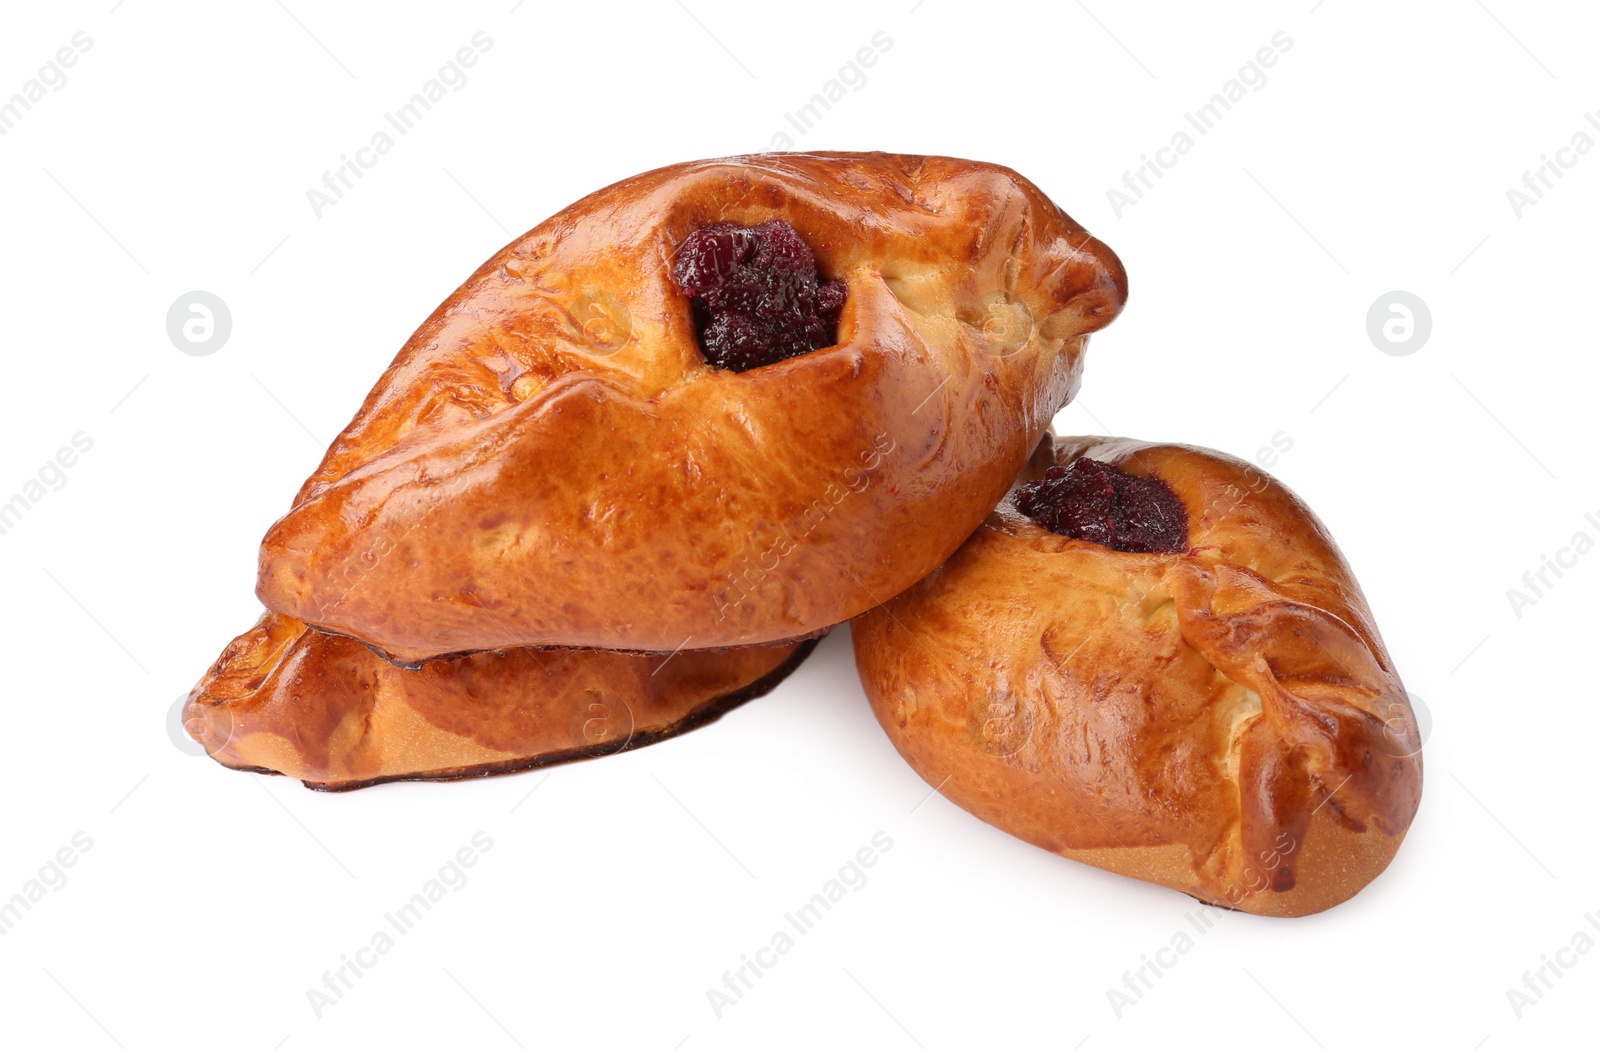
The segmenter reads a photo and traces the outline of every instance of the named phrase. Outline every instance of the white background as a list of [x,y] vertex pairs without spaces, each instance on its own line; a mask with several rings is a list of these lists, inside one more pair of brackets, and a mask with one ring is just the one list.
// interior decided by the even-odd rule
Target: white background
[[[414,5],[98,2],[7,6],[0,38],[0,98],[17,89],[79,30],[93,47],[0,141],[6,341],[0,501],[16,493],[80,430],[94,446],[0,543],[8,698],[0,744],[0,898],[17,891],[78,831],[93,841],[69,875],[0,940],[0,1041],[84,1046],[591,1045],[1160,1046],[1178,1044],[1545,1046],[1594,1042],[1600,951],[1586,955],[1518,1019],[1506,996],[1600,911],[1592,805],[1598,700],[1590,665],[1600,553],[1586,555],[1518,617],[1506,593],[1600,514],[1594,463],[1596,150],[1518,216],[1506,194],[1600,111],[1596,16],[1584,5],[1336,0],[1215,5],[809,4],[765,12],[726,0],[609,7],[535,1]],[[783,689],[686,738],[614,758],[488,781],[316,795],[294,781],[237,774],[180,751],[168,736],[174,701],[252,619],[255,545],[412,328],[499,245],[595,187],[668,162],[768,148],[773,132],[879,30],[893,46],[797,146],[941,153],[1011,164],[1114,247],[1133,276],[1127,313],[1091,345],[1084,391],[1057,429],[1197,442],[1249,457],[1280,433],[1293,441],[1273,470],[1315,506],[1355,566],[1407,684],[1431,713],[1423,806],[1393,868],[1348,905],[1299,921],[1228,915],[1136,1005],[1115,1016],[1106,992],[1189,925],[1190,898],[1074,864],[1011,839],[936,797],[896,756],[869,713],[840,630]],[[306,995],[480,829],[494,845],[456,891],[319,1020]],[[480,29],[493,49],[344,199],[317,219],[305,195]],[[870,876],[719,1020],[705,996],[879,830],[894,841]],[[1280,30],[1294,42],[1267,77],[1120,218],[1107,195]],[[226,300],[234,331],[214,356],[181,355],[164,330],[168,306],[196,288]],[[1432,337],[1409,357],[1380,353],[1365,331],[1370,304],[1399,288],[1431,307]]]

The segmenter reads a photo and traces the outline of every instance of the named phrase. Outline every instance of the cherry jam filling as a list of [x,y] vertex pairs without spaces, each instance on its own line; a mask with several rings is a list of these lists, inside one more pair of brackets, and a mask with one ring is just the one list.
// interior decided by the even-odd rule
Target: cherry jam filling
[[1015,503],[1020,511],[1053,533],[1094,542],[1117,551],[1143,553],[1178,553],[1188,548],[1188,517],[1185,507],[1165,481],[1153,476],[1134,476],[1112,465],[1081,457],[1066,467],[1051,467],[1041,480],[1020,485]]
[[713,366],[739,372],[785,360],[835,343],[839,314],[846,296],[845,282],[820,280],[812,251],[788,222],[774,219],[750,228],[727,222],[704,227],[689,235],[680,246],[672,271],[673,279],[691,299],[695,325],[705,359]]

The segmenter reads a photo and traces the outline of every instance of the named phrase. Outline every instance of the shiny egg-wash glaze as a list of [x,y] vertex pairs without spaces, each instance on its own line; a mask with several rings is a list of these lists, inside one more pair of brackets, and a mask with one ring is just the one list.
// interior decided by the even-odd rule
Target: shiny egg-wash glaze
[[291,775],[320,790],[346,790],[393,780],[474,778],[636,749],[695,728],[774,688],[805,659],[816,643],[649,656],[597,651],[516,649],[427,662],[415,671],[396,667],[353,639],[317,632],[288,617],[269,612],[249,631],[234,640],[192,692],[184,709],[184,725],[218,762],[235,769]]
[[[579,201],[496,254],[423,323],[262,544],[258,593],[270,609],[367,643],[400,663],[462,651],[545,645],[664,651],[773,643],[817,633],[903,590],[947,558],[998,501],[1050,419],[1077,390],[1087,335],[1113,320],[1127,296],[1121,263],[1028,182],[1004,167],[944,158],[872,154],[771,154],[677,165],[627,180]],[[711,368],[700,355],[687,298],[671,278],[674,247],[696,230],[722,221],[750,225],[783,219],[808,242],[824,275],[847,284],[836,345],[742,373]]]
[[1083,456],[1164,481],[1184,503],[1189,525],[1187,549],[1176,553],[1127,553],[1049,532],[1015,508],[1015,489],[966,544],[930,578],[852,624],[859,673],[879,722],[913,768],[952,801],[1003,830],[1058,854],[1183,891],[1208,902],[1266,915],[1293,916],[1317,912],[1351,897],[1384,870],[1397,851],[1420,801],[1422,768],[1415,717],[1354,577],[1321,523],[1289,490],[1239,460],[1203,449],[1096,438],[1045,439],[1019,486]]

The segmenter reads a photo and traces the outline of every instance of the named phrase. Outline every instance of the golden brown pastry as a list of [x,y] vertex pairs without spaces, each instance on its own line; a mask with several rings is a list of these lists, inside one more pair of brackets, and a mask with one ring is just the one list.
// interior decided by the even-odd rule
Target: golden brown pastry
[[852,627],[860,676],[881,725],[918,774],[960,806],[1011,834],[1065,856],[1183,891],[1207,902],[1267,915],[1307,915],[1346,900],[1377,876],[1394,856],[1420,801],[1421,765],[1416,722],[1357,583],[1323,526],[1289,490],[1244,462],[1204,449],[1112,439],[1047,437],[1011,493],[952,559],[917,586],[856,620]]
[[402,664],[454,652],[546,644],[660,652],[772,643],[814,635],[901,591],[947,558],[993,507],[1055,412],[1077,391],[1087,335],[1115,318],[1127,295],[1119,260],[1028,182],[1004,167],[938,157],[842,154],[764,154],[678,165],[631,178],[580,200],[497,253],[437,309],[408,342],[262,545],[258,593],[269,609],[361,640]]
[[428,662],[415,671],[396,667],[353,639],[317,632],[290,618],[269,612],[249,631],[235,639],[192,692],[183,712],[184,727],[221,763],[229,767],[290,775],[317,789],[344,790],[392,780],[455,779],[484,776],[612,753],[653,743],[712,721],[743,702],[770,691],[802,662],[816,642],[709,653],[692,651],[652,656],[593,651],[517,649]]

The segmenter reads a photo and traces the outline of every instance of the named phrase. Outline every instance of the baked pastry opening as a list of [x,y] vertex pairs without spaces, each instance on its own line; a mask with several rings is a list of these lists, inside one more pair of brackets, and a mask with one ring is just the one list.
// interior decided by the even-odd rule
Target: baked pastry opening
[[1081,457],[1066,467],[1054,466],[1047,470],[1042,480],[1020,485],[1015,501],[1019,510],[1049,531],[1072,538],[1090,541],[1117,551],[1144,553],[1177,553],[1188,549],[1188,516],[1185,507],[1165,481],[1156,476],[1134,476],[1113,465]]
[[804,354],[835,343],[839,315],[846,296],[845,282],[820,278],[812,250],[789,223],[774,219],[749,228],[729,221],[702,227],[685,238],[676,255],[671,276],[690,298],[696,331],[706,361],[716,367],[741,372]]

